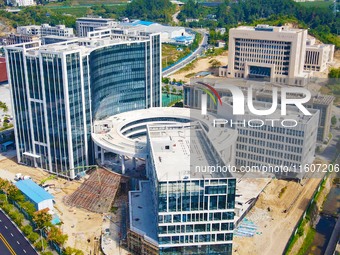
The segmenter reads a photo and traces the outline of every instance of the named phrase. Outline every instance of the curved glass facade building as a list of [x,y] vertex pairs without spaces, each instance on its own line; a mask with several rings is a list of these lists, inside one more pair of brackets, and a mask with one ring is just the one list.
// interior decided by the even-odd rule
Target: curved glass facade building
[[93,116],[95,120],[101,119],[123,112],[155,106],[159,106],[160,94],[160,49],[159,36],[152,36],[150,41],[125,43],[103,47],[92,52],[89,56],[91,78],[92,106]]
[[84,166],[91,164],[91,125],[92,121],[122,112],[160,106],[161,102],[161,43],[159,34],[143,35],[112,34],[111,31],[104,30],[91,37],[53,44],[37,46],[30,43],[6,47],[7,68],[14,112],[16,145],[18,162],[45,169],[53,173],[74,178],[77,173],[84,170]]

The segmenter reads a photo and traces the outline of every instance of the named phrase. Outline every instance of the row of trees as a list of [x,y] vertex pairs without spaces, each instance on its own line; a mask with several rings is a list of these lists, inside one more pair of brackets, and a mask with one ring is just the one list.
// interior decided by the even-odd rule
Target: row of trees
[[126,9],[125,13],[127,17],[140,19],[157,21],[162,22],[170,22],[172,19],[172,15],[175,11],[175,5],[174,5],[168,0],[135,0],[128,4]]
[[[103,16],[104,17],[117,18],[124,16],[131,18],[150,20],[162,22],[169,22],[173,19],[171,15],[175,12],[176,7],[168,0],[135,0],[127,5],[113,6],[101,4],[91,6],[88,10],[88,14]],[[52,25],[65,24],[66,26],[75,28],[75,16],[68,15],[64,15],[59,11],[55,11],[43,6],[35,6],[24,8],[18,13],[10,13],[0,9],[0,16],[9,20],[10,24],[14,27],[20,26],[20,25],[48,23]]]
[[[14,185],[8,181],[0,178],[0,192],[4,194],[0,194],[0,206],[5,212],[16,224],[22,231],[26,235],[30,242],[34,244],[35,248],[40,251],[45,250],[48,245],[46,239],[40,239],[40,235],[36,231],[42,231],[44,228],[47,232],[47,240],[55,242],[62,247],[63,247],[68,239],[67,235],[62,233],[60,226],[56,226],[51,223],[52,218],[51,214],[48,213],[48,209],[37,211],[35,207],[31,202],[27,201],[24,196],[18,188]],[[28,215],[32,220],[36,226],[35,231],[32,226],[24,222],[25,216],[9,201],[14,201],[22,208],[23,208]],[[82,251],[68,247],[64,251],[63,255],[83,255]],[[45,252],[44,255],[49,255],[54,253],[49,252]]]
[[[252,23],[255,21],[260,20],[263,22],[267,20],[276,20],[281,19],[282,23],[291,19],[295,19],[299,21],[299,25],[304,28],[310,28],[310,33],[323,41],[335,44],[337,48],[340,48],[340,39],[336,36],[340,27],[340,22],[339,13],[333,13],[331,9],[327,8],[306,7],[291,0],[278,0],[274,1],[270,0],[264,0],[260,1],[256,0],[238,1],[232,1],[226,0],[221,4],[216,7],[206,7],[192,0],[188,0],[188,3],[183,8],[178,17],[180,20],[184,22],[186,18],[200,18],[199,22],[193,23],[190,25],[199,27],[201,26],[207,26],[211,28],[220,27],[235,27],[241,23],[246,24]],[[206,19],[207,13],[215,15],[216,20]]]

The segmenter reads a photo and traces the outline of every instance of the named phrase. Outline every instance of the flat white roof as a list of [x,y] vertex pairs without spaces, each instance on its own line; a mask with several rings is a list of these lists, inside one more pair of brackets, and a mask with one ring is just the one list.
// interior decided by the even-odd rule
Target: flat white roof
[[[153,108],[131,111],[111,116],[103,120],[94,121],[93,126],[92,138],[95,144],[107,151],[132,157],[138,157],[145,158],[149,153],[144,139],[136,138],[130,138],[131,135],[136,134],[136,132],[146,132],[146,125],[153,124],[176,124],[175,119],[193,121],[200,121],[208,129],[213,126],[213,120],[215,116],[210,114],[205,116],[201,115],[201,111],[187,108],[165,107],[153,107]],[[135,128],[139,131],[133,131],[128,134],[125,133],[134,128]],[[168,117],[168,121],[164,120]],[[154,119],[159,119],[158,121]]]
[[[221,164],[220,160],[212,147],[213,142],[208,144],[207,140],[211,142],[210,138],[199,122],[182,125],[156,126],[148,126],[148,135],[150,143],[152,157],[157,175],[158,181],[166,181],[187,179],[222,178],[233,177],[228,173],[205,171],[206,167],[211,166],[215,166]],[[219,140],[224,142],[223,143],[224,148],[228,148],[232,143],[236,141],[235,130],[221,129],[217,133]],[[224,162],[226,165],[233,162]]]

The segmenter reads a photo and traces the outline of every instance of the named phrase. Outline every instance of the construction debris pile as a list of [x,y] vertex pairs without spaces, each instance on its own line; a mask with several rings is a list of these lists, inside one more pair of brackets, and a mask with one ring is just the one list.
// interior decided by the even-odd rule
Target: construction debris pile
[[65,203],[70,206],[78,207],[83,208],[90,211],[98,213],[104,213],[109,212],[120,186],[121,177],[119,174],[103,169],[99,168],[93,171],[88,179],[71,195],[65,198]]

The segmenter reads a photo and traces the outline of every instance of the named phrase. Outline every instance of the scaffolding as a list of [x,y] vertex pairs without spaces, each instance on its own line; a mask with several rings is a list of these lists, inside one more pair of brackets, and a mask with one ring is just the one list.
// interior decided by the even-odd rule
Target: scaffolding
[[100,168],[98,168],[91,173],[89,178],[70,196],[66,197],[65,202],[67,205],[82,208],[93,212],[100,213],[105,213],[109,212],[119,189],[121,180],[121,176],[119,174]]

